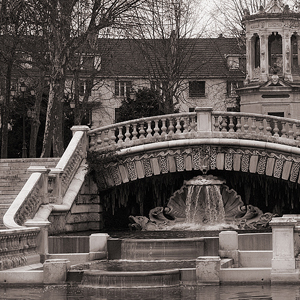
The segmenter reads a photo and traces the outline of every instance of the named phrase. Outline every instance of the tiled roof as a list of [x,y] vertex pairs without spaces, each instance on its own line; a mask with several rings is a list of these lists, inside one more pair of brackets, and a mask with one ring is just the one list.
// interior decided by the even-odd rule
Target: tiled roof
[[244,48],[240,47],[237,39],[220,37],[218,38],[188,39],[180,40],[177,48],[181,54],[177,55],[178,63],[172,61],[171,49],[175,49],[170,44],[170,39],[162,40],[139,40],[117,39],[98,39],[98,49],[102,59],[101,75],[111,77],[147,77],[154,72],[159,73],[161,78],[165,75],[164,71],[170,75],[173,66],[178,66],[177,72],[172,76],[179,76],[183,78],[205,78],[212,77],[216,78],[239,77],[244,77],[244,66],[239,70],[229,70],[227,64],[226,55],[234,54],[242,56],[244,61]]

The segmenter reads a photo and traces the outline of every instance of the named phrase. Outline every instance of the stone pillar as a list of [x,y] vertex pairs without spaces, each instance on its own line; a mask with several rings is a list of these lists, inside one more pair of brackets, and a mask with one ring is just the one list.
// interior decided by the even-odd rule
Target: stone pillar
[[233,259],[234,263],[234,264],[238,265],[238,233],[235,231],[221,231],[219,235],[219,254],[221,258],[229,258]]
[[213,108],[209,107],[205,108],[197,107],[196,106],[195,111],[197,114],[197,132],[212,132],[212,114]]
[[252,80],[253,78],[254,60],[254,52],[253,48],[254,48],[252,39],[252,35],[247,34],[246,39],[246,74],[247,72],[246,80]]
[[268,54],[268,36],[266,31],[265,33],[260,36],[260,81],[263,82],[267,82],[268,80],[269,67]]
[[44,281],[43,279],[44,284],[65,284],[66,282],[67,277],[68,265],[69,261],[66,259],[48,259],[50,260],[46,260],[43,266]]
[[220,281],[219,275],[220,269],[220,262],[221,260],[219,256],[205,256],[201,257],[196,258],[196,274],[197,284],[200,285],[204,284],[219,285]]
[[292,81],[291,66],[292,62],[291,61],[292,54],[291,56],[292,51],[291,46],[291,35],[289,31],[289,29],[285,30],[284,29],[282,36],[282,51],[283,71],[283,75],[285,80]]
[[24,225],[28,227],[39,227],[40,229],[40,231],[37,237],[37,252],[40,256],[40,261],[42,264],[45,260],[49,252],[48,249],[48,230],[50,224],[52,224],[48,221],[36,221],[32,219],[33,220],[27,220]]
[[78,126],[73,126],[71,129],[73,136],[75,133],[75,132],[79,131],[83,131],[84,133],[84,142],[86,146],[84,150],[83,148],[84,152],[85,150],[84,157],[86,157],[87,152],[89,148],[89,139],[87,133],[90,129],[88,126],[84,125],[76,125]]
[[91,234],[89,240],[89,250],[90,260],[98,259],[107,257],[107,240],[109,236],[107,233],[99,233],[95,234]]
[[30,166],[27,170],[28,172],[33,173],[42,173],[43,178],[42,181],[42,202],[43,204],[47,204],[49,203],[48,190],[48,175],[50,171],[50,169],[48,169],[44,166]]
[[297,221],[292,218],[273,218],[269,225],[272,227],[273,253],[272,263],[271,280],[273,282],[288,282],[299,281],[299,275],[297,270],[296,272],[296,267],[294,249],[294,228],[297,223]]

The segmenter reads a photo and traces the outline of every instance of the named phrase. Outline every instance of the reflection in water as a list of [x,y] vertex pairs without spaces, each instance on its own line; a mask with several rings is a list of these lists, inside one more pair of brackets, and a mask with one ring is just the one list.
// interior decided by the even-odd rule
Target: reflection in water
[[107,300],[155,300],[159,299],[164,300],[251,300],[255,299],[264,300],[300,300],[300,287],[296,285],[237,285],[233,286],[227,285],[219,286],[178,287],[170,288],[136,289],[94,289],[86,288],[82,289],[78,287],[70,286],[54,286],[36,287],[8,288],[0,287],[0,299],[14,299],[33,300],[37,299],[50,300],[68,300],[75,299],[94,300],[98,299]]

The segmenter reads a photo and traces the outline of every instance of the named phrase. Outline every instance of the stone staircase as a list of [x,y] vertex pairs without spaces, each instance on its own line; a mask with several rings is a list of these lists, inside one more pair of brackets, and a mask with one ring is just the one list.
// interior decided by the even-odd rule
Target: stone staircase
[[3,217],[5,213],[20,191],[31,174],[30,172],[27,172],[28,167],[33,166],[44,166],[48,168],[54,168],[58,162],[60,158],[28,158],[26,159],[1,159],[0,162],[0,229],[5,229],[3,222]]

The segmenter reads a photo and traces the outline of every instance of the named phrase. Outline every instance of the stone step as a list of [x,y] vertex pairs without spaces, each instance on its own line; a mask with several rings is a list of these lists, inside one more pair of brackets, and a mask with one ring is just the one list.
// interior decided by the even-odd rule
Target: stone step
[[239,263],[240,267],[254,268],[257,267],[264,267],[268,268],[271,267],[272,261],[273,251],[262,250],[258,251],[252,251],[239,251]]
[[175,269],[173,270],[145,271],[129,272],[111,272],[95,270],[85,271],[83,275],[82,286],[86,287],[91,286],[95,287],[116,288],[146,288],[153,287],[160,288],[158,287],[178,286],[180,283],[180,270]]
[[271,279],[271,268],[221,268],[219,274],[221,283],[235,283],[233,282],[246,283],[270,283]]

